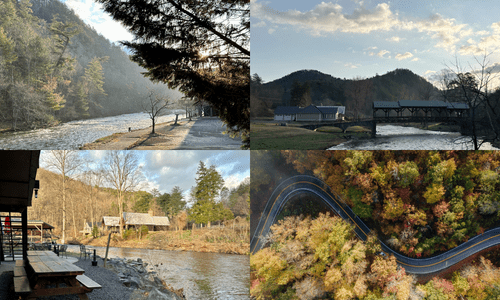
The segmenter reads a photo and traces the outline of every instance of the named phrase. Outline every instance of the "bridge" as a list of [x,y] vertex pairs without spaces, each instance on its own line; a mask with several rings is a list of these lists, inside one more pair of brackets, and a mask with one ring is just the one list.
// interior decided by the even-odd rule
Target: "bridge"
[[[356,234],[364,242],[371,231],[364,223],[345,203],[340,196],[333,191],[329,186],[319,179],[311,176],[303,175],[298,175],[287,179],[280,183],[275,189],[265,207],[251,240],[250,248],[252,255],[265,246],[265,237],[269,234],[271,225],[275,223],[277,217],[287,202],[295,196],[302,193],[309,193],[317,196],[329,207],[344,220],[354,225],[354,230]],[[406,272],[414,274],[432,274],[444,270],[477,253],[489,248],[500,245],[500,226],[489,230],[468,240],[468,241],[446,252],[433,257],[417,259],[404,256],[391,249],[383,242],[379,240],[383,252],[387,255],[391,254],[395,256],[398,264],[405,268]]]
[[[322,121],[303,125],[302,128],[313,130],[325,126],[336,127],[341,129],[345,133],[349,127],[357,126],[361,126],[371,129],[371,137],[376,137],[376,129],[377,123],[421,123],[426,124],[434,122],[453,124],[465,124],[469,116],[469,106],[464,103],[452,103],[441,101],[401,100],[396,102],[386,101],[379,101],[373,102],[373,117],[366,119],[341,121]],[[383,111],[383,116],[378,112]]]

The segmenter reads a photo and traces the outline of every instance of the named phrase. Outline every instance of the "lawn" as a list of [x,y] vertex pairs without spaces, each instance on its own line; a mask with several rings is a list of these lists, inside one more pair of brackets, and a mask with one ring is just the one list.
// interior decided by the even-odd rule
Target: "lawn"
[[264,123],[256,122],[251,124],[251,150],[262,149],[286,149],[309,150],[323,150],[347,141],[349,137],[370,137],[370,131],[360,127],[353,127],[349,129],[344,134],[339,128],[333,127],[319,127],[316,131],[300,128],[301,123],[290,123],[286,126],[279,126],[275,123]]

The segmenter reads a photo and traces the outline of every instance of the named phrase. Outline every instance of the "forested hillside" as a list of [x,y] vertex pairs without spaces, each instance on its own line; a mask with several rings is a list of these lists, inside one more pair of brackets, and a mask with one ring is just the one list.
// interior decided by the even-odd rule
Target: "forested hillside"
[[148,88],[152,88],[175,99],[180,98],[180,93],[168,89],[164,86],[154,85],[140,74],[145,71],[129,60],[128,55],[118,46],[113,44],[88,26],[65,5],[57,0],[5,0],[0,3],[0,120],[2,127],[14,130],[47,126],[61,121],[115,115],[141,111]]
[[[104,173],[83,172],[74,179],[69,179],[66,183],[66,236],[77,236],[83,228],[84,221],[91,222],[100,222],[103,216],[119,216],[119,210],[117,200],[117,193],[115,189],[96,186],[97,181],[105,183]],[[185,227],[190,217],[188,213],[188,200],[182,195],[184,191],[176,186],[169,192],[162,194],[155,190],[150,193],[145,191],[127,192],[124,198],[124,212],[131,212],[146,213],[151,209],[155,216],[169,216],[172,230]],[[33,220],[41,220],[55,226],[55,234],[60,235],[63,225],[63,215],[62,176],[44,169],[38,169],[37,178],[40,182],[40,188],[37,199],[33,200],[32,207],[28,207],[28,219]],[[244,179],[237,188],[223,190],[220,197],[219,202],[235,216],[248,217],[249,213],[248,201],[250,184],[249,179]],[[89,180],[88,174],[92,175],[92,180]]]
[[434,86],[423,78],[406,69],[397,69],[383,75],[367,78],[341,79],[313,70],[303,70],[294,72],[281,78],[267,83],[263,83],[257,73],[252,76],[251,87],[252,117],[271,116],[275,107],[281,105],[295,105],[306,106],[310,104],[319,105],[346,105],[347,114],[355,117],[371,116],[371,105],[373,101],[422,100],[429,100],[439,96],[438,91]]

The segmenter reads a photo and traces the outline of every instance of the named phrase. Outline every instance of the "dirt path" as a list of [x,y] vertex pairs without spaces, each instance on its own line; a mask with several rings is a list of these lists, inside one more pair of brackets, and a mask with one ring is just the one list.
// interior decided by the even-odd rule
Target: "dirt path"
[[169,122],[160,124],[156,124],[155,134],[150,134],[151,127],[126,133],[115,134],[88,144],[84,145],[81,149],[91,150],[95,149],[102,150],[166,150],[174,149],[178,150],[195,149],[240,149],[242,142],[239,137],[233,139],[223,133],[225,129],[222,122],[218,118],[212,117],[204,117],[202,118],[193,118],[191,122],[187,119],[181,119],[176,126],[173,126],[174,122]]

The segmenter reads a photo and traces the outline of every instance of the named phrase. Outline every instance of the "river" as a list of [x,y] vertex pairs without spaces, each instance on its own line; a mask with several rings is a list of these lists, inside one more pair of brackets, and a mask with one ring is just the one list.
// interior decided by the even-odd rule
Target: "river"
[[[407,127],[391,125],[377,125],[377,135],[375,138],[354,140],[329,148],[328,150],[349,150],[353,149],[362,150],[473,150],[473,144],[464,142],[468,139],[455,132],[444,132],[424,130],[412,127]],[[499,150],[488,143],[484,143],[480,150]]]
[[[250,278],[249,257],[245,255],[238,255],[181,251],[155,250],[110,247],[109,250],[108,258],[120,258],[135,259],[139,258],[148,263],[148,267],[152,265],[157,265],[158,276],[175,289],[183,288],[186,299],[250,299],[249,291],[250,285]],[[97,255],[104,257],[106,248],[89,246],[91,248],[96,250]],[[71,245],[67,247],[69,252],[79,253],[79,246],[75,245]]]
[[[116,133],[123,132],[127,132],[129,127],[133,129],[138,129],[150,127],[152,123],[147,113],[134,113],[102,118],[72,121],[48,128],[0,134],[0,149],[10,149],[14,150],[21,149],[77,149],[87,143],[90,143],[100,138]],[[176,110],[159,117],[157,123],[161,123],[175,120],[175,113],[179,113],[181,118],[184,110]]]

